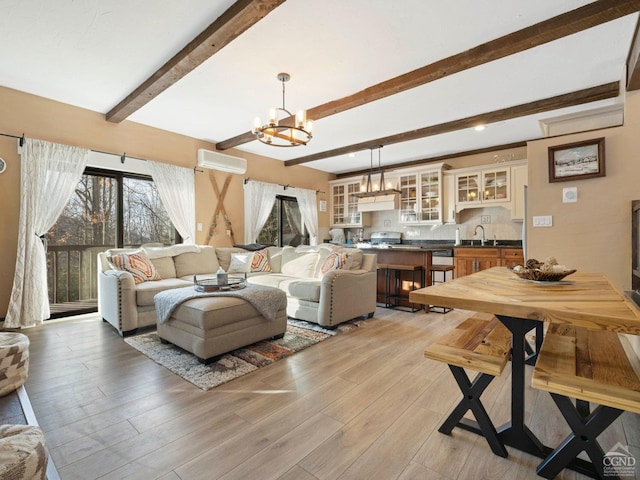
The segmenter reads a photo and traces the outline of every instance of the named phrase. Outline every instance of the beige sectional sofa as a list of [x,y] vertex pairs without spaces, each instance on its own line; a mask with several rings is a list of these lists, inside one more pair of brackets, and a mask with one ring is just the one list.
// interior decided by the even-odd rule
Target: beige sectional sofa
[[[357,249],[340,249],[332,245],[324,244],[319,246],[269,247],[260,251],[266,259],[260,266],[261,271],[247,271],[247,282],[279,288],[287,293],[287,316],[308,321],[327,327],[332,327],[351,319],[366,315],[372,317],[376,306],[376,255],[366,254]],[[238,247],[217,248],[210,246],[177,245],[168,247],[144,247],[140,249],[113,249],[98,255],[98,307],[102,318],[116,328],[122,336],[143,327],[155,325],[157,321],[153,297],[160,291],[193,285],[194,276],[200,278],[213,277],[220,268],[232,275],[243,275],[250,266],[254,253]],[[134,276],[119,264],[116,268],[114,261],[137,253],[150,262],[154,271],[149,273],[156,280],[134,281]]]

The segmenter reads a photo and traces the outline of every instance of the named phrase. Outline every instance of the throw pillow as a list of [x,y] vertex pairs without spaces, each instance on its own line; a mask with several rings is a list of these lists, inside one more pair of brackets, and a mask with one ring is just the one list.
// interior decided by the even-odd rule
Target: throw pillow
[[269,259],[269,255],[267,249],[262,249],[253,253],[253,257],[251,263],[251,272],[271,272],[272,270],[270,266]]
[[282,249],[281,266],[281,272],[285,275],[302,278],[310,278],[314,277],[320,253],[311,251],[298,251],[295,247],[287,246]]
[[253,252],[249,252],[245,253],[232,253],[228,273],[247,273],[251,271],[252,261],[254,254]]
[[126,271],[132,274],[135,284],[139,284],[147,281],[156,280],[160,280],[161,278],[157,271],[157,270],[144,251],[126,254],[124,253],[115,254],[111,256],[111,261],[117,269]]
[[326,259],[323,263],[320,269],[320,277],[324,276],[328,272],[332,270],[344,269],[348,268],[347,264],[348,264],[349,257],[346,253],[337,251],[332,253],[328,255]]

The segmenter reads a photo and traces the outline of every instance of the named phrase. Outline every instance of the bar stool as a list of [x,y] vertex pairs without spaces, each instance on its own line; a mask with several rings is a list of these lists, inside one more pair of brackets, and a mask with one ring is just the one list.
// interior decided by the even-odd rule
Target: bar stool
[[[431,279],[431,284],[434,285],[440,283],[445,283],[447,280],[447,272],[451,272],[451,276],[450,280],[454,278],[454,271],[455,267],[452,265],[432,265],[430,269]],[[438,313],[447,313],[453,309],[449,307],[437,306],[433,305],[429,307],[428,311],[432,311]],[[442,274],[440,278],[437,278],[439,272]]]
[[386,264],[385,287],[385,307],[398,309],[408,311],[412,313],[422,309],[422,306],[411,303],[409,307],[402,306],[399,302],[402,300],[408,300],[408,295],[402,295],[402,276],[403,272],[411,272],[411,290],[416,290],[416,272],[419,275],[418,279],[422,287],[424,284],[424,269],[422,265],[408,265]]
[[[385,286],[383,292],[377,292],[376,297],[376,305],[384,307],[388,307],[386,302],[387,296],[387,287],[388,265],[379,263],[377,265],[377,271],[382,271],[384,276],[384,282]],[[382,301],[378,301],[378,297],[382,296]]]

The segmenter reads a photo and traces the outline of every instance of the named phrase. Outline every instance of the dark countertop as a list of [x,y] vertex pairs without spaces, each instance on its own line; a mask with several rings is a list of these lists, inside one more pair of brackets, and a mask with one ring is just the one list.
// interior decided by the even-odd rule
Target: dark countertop
[[404,251],[419,251],[417,252],[448,250],[461,247],[464,248],[522,248],[522,242],[518,240],[498,240],[496,245],[493,244],[493,240],[487,241],[485,245],[481,246],[477,240],[472,245],[470,240],[466,240],[462,241],[461,245],[454,245],[454,241],[430,240],[415,240],[411,241],[406,241],[401,244],[395,245],[381,246],[373,245],[365,247],[357,247],[357,244],[348,244],[342,246],[351,247],[356,247],[362,250],[370,250],[377,251],[382,250],[391,251],[395,250]]

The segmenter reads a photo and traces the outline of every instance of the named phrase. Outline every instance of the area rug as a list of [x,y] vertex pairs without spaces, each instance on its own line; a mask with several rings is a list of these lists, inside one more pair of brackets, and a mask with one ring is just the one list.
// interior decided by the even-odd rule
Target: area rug
[[281,339],[261,341],[246,347],[235,350],[222,356],[218,361],[205,365],[199,362],[194,355],[173,345],[161,343],[156,332],[133,336],[125,338],[125,342],[150,358],[203,390],[208,390],[282,359],[340,333],[352,330],[363,324],[363,321],[345,322],[332,331],[315,324],[289,318],[286,334]]

